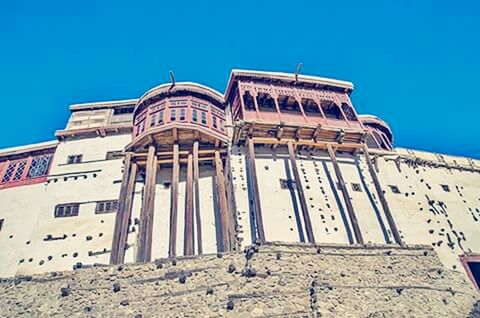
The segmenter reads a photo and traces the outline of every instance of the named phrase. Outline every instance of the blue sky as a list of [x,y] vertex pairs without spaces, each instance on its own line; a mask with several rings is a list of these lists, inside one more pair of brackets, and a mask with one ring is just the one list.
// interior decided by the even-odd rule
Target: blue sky
[[395,145],[480,158],[479,104],[477,98],[480,70],[480,2],[476,1],[242,1],[85,1],[4,1],[0,6],[0,86],[2,123],[0,148],[54,139],[54,130],[64,128],[69,114],[67,105],[82,102],[134,98],[156,85],[168,81],[168,70],[174,70],[177,81],[187,80],[200,82],[223,92],[231,69],[236,68],[294,72],[297,64],[303,63],[302,73],[353,81],[355,85],[352,100],[358,112],[375,114],[387,121],[394,130]]

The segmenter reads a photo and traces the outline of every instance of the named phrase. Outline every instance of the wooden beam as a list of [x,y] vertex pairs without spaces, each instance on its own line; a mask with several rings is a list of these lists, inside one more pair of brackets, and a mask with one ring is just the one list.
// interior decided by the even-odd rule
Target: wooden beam
[[136,258],[137,262],[149,262],[151,259],[152,237],[153,231],[153,219],[154,209],[155,189],[157,169],[157,159],[155,154],[156,150],[155,145],[150,145],[148,149],[148,153],[146,166],[145,187],[144,185],[143,199],[140,218],[139,243]]
[[396,243],[402,246],[404,245],[395,222],[394,219],[384,195],[383,190],[380,184],[377,174],[371,161],[370,156],[368,150],[366,146],[364,146],[363,149],[364,154],[370,174],[374,183],[378,196],[382,205],[383,210],[388,222],[393,236]]
[[177,228],[177,220],[178,198],[178,194],[179,172],[180,169],[179,164],[179,145],[174,143],[173,148],[173,160],[172,177],[171,196],[170,219],[169,256],[171,258],[176,256],[176,250]]
[[199,182],[199,161],[198,157],[199,151],[199,142],[196,140],[193,145],[193,165],[194,181],[195,213],[196,226],[197,240],[197,251],[198,255],[203,254],[202,239],[202,229],[201,222],[200,205]]
[[117,264],[124,264],[125,250],[127,245],[128,233],[128,229],[130,221],[133,203],[133,197],[135,188],[135,184],[137,173],[137,167],[138,167],[136,163],[132,163],[131,170],[127,187],[127,194],[125,200],[125,204],[122,220],[122,229],[119,240],[118,249],[118,260]]
[[193,161],[192,154],[188,154],[187,171],[186,194],[185,215],[184,238],[184,255],[194,255],[194,207],[193,195],[194,197],[193,188]]
[[347,210],[357,243],[362,244],[364,243],[363,239],[358,223],[348,192],[345,183],[339,166],[336,157],[335,152],[330,144],[327,145],[328,152],[332,162],[335,172],[345,203]]
[[264,138],[256,137],[251,140],[257,144],[277,144],[286,145],[290,142],[292,142],[298,146],[311,146],[315,148],[326,149],[328,145],[337,146],[343,149],[353,149],[362,148],[363,146],[362,144],[354,143],[343,143],[340,145],[335,142],[315,142],[311,140],[297,140],[289,138],[283,138],[280,140],[273,138]]
[[130,178],[131,162],[132,156],[130,152],[125,155],[124,163],[122,181],[119,197],[118,207],[118,211],[116,215],[115,224],[113,235],[111,252],[110,259],[110,264],[118,264],[119,260],[119,253],[120,237],[123,230],[123,219],[126,212],[125,202],[128,194],[128,183]]
[[219,206],[220,217],[222,242],[222,247],[220,251],[224,252],[229,250],[229,238],[228,229],[229,219],[227,203],[225,183],[223,165],[222,160],[218,151],[215,154],[216,183],[216,187]]
[[321,130],[321,124],[318,124],[314,131],[312,135],[312,138],[316,143]]
[[292,142],[287,143],[290,161],[295,181],[297,191],[302,211],[302,214],[306,231],[308,240],[311,243],[315,243],[315,241],[307,204],[301,181],[296,162],[295,150]]
[[259,190],[257,177],[256,170],[255,162],[254,143],[251,137],[247,137],[247,153],[248,151],[247,157],[249,172],[251,179],[251,183],[253,194],[253,198],[254,212],[258,237],[260,243],[265,243],[266,239],[265,238],[265,233],[264,231],[262,214],[260,202]]

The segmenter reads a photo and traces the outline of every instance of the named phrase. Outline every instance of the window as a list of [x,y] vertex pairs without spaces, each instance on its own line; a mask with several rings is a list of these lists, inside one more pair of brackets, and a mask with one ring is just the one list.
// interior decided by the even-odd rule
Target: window
[[201,124],[203,125],[207,125],[206,112],[201,112]]
[[51,155],[44,155],[42,156],[38,156],[33,158],[31,162],[29,170],[27,176],[28,178],[32,178],[44,176],[47,174],[49,165],[51,159]]
[[280,185],[281,189],[292,189],[296,186],[295,181],[287,179],[280,179]]
[[6,183],[9,182],[13,175],[16,167],[16,162],[12,162],[14,163],[9,163],[9,164],[4,174],[2,179],[2,183]]
[[358,183],[351,183],[352,189],[353,191],[358,192],[362,192],[361,185]]
[[348,104],[344,103],[342,103],[341,106],[343,111],[345,115],[349,121],[356,121],[358,120],[352,108]]
[[0,219],[0,231],[1,231],[3,227],[4,219]]
[[176,109],[171,109],[170,120],[171,121],[175,121],[176,119]]
[[106,160],[114,160],[123,158],[123,152],[121,151],[108,151],[106,154]]
[[400,191],[398,187],[394,185],[389,185],[390,188],[393,193],[398,194],[400,193]]
[[17,165],[17,168],[15,174],[13,178],[14,181],[16,181],[20,180],[22,176],[25,169],[26,164],[26,160],[22,160],[24,161],[20,161]]
[[110,200],[108,201],[101,201],[97,202],[95,212],[95,214],[114,213],[117,212],[118,206],[118,200]]
[[444,184],[441,185],[441,186],[444,191],[446,192],[450,192],[449,186]]
[[159,112],[158,124],[161,125],[164,123],[164,118],[163,120],[164,116],[164,112],[163,110]]
[[114,115],[124,114],[133,113],[134,109],[134,107],[121,107],[123,108],[116,107],[118,108],[114,108]]
[[67,164],[74,164],[81,163],[82,161],[82,159],[83,155],[69,155],[67,159]]
[[180,116],[179,120],[181,121],[185,121],[185,109],[183,108],[181,109],[180,110]]
[[337,119],[342,120],[343,118],[340,108],[333,102],[331,101],[326,101],[322,102],[321,106],[326,117],[326,118],[331,119]]
[[217,128],[216,129],[218,128],[217,119],[214,115],[213,120],[213,128]]
[[78,216],[79,212],[79,204],[77,203],[70,203],[68,204],[60,204],[55,207],[55,217],[67,217]]
[[150,127],[154,127],[156,123],[156,113],[152,113],[154,114],[151,114],[150,121]]
[[198,122],[198,114],[197,110],[194,109],[192,112],[192,121],[194,122]]

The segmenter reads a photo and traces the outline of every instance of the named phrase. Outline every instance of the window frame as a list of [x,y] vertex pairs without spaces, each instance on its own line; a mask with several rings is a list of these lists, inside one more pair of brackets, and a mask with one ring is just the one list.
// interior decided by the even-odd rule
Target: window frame
[[[73,217],[80,215],[79,214],[80,203],[63,203],[61,204],[57,204],[54,209],[54,218],[58,218]],[[67,215],[67,210],[71,211]]]

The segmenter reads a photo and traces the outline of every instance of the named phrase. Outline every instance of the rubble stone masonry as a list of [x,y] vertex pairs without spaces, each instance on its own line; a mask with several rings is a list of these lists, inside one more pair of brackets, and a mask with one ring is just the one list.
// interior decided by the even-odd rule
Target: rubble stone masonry
[[206,255],[188,258],[160,259],[153,263],[112,266],[100,265],[86,268],[79,264],[77,270],[2,279],[0,285],[0,317],[219,317],[436,317],[478,317],[478,311],[480,295],[462,273],[445,268],[431,247],[415,245],[403,248],[390,245],[319,245],[270,243],[262,246],[251,246],[241,253]]

